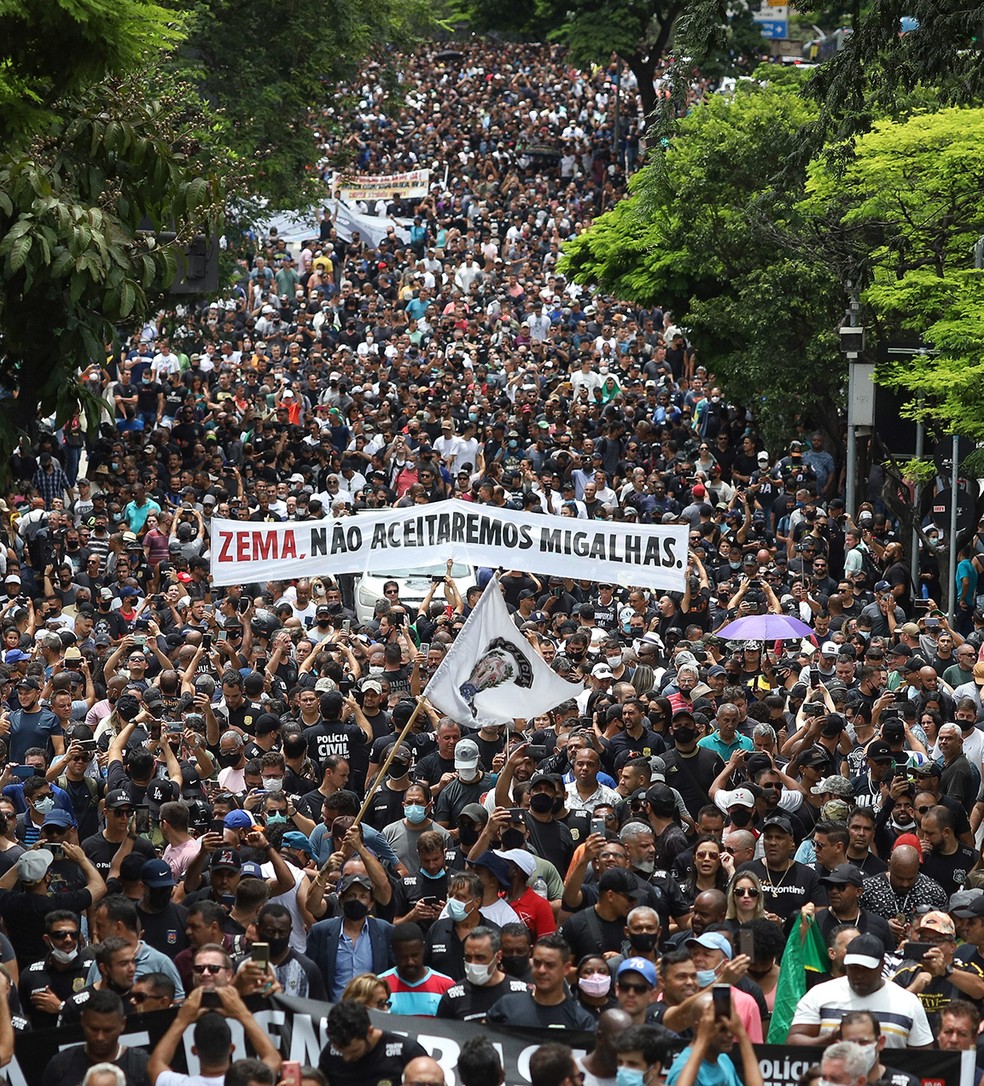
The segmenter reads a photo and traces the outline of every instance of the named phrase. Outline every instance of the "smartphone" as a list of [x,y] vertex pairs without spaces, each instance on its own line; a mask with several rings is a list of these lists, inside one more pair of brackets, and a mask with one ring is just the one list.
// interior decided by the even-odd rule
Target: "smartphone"
[[202,992],[201,1006],[211,1009],[220,1009],[222,1004],[220,997],[217,991],[209,989]]
[[222,835],[224,832],[224,818],[213,818],[209,824],[209,833],[216,833]]
[[920,961],[933,946],[933,944],[913,941],[904,944],[901,949],[903,959],[915,961]]
[[158,721],[151,724],[149,731],[149,735],[152,740],[159,740],[162,734],[161,725]]
[[547,749],[546,745],[528,744],[526,750],[525,754],[535,761],[542,760],[547,757]]
[[254,942],[250,949],[250,956],[253,961],[264,966],[268,966],[270,959],[270,948],[268,943],[262,942]]
[[346,633],[351,633],[351,619],[347,618],[342,621],[342,631]]
[[443,583],[445,579],[444,575],[435,575],[431,577],[431,581],[436,584]]
[[228,638],[228,631],[223,629],[218,631],[216,636],[218,641],[226,641]]
[[204,633],[201,639],[202,648],[207,652],[211,650],[212,644],[212,638],[211,633]]
[[167,721],[167,732],[172,735],[175,734],[180,735],[183,731],[183,726],[180,720]]
[[343,694],[343,696],[348,696],[351,692],[353,684],[352,680],[349,676],[340,680],[338,686],[339,692]]
[[732,1013],[732,1003],[730,985],[724,984],[715,984],[712,989],[712,1000],[716,1019],[730,1020]]
[[420,899],[420,902],[425,905],[435,906],[441,903],[441,898],[434,896],[425,896]]
[[525,822],[525,811],[521,808],[511,808],[509,812],[511,822]]
[[739,953],[746,956],[750,959],[754,959],[755,954],[754,935],[752,931],[743,928],[739,930],[739,940],[738,938]]
[[431,647],[430,643],[421,643],[419,650],[422,654],[426,657],[429,652]]
[[810,667],[810,681],[811,687],[816,687],[820,685],[820,677],[819,668],[815,667]]
[[297,1061],[283,1061],[280,1070],[280,1076],[281,1086],[301,1086],[302,1081],[301,1064]]
[[62,843],[58,842],[46,842],[42,845],[52,854],[54,860],[60,860],[64,858],[64,852]]
[[255,662],[255,669],[260,672],[265,671],[268,664],[268,658],[264,657],[259,657]]
[[150,812],[149,806],[143,805],[137,805],[134,810],[135,830],[137,834],[149,833],[151,829]]
[[604,836],[606,832],[606,824],[604,818],[592,818],[590,826],[590,830],[591,834],[596,834]]
[[36,775],[44,775],[43,771],[39,771],[36,767],[24,765],[13,765],[10,768],[13,775],[22,780],[26,780]]
[[92,755],[96,753],[97,748],[96,739],[86,739],[84,740],[79,740],[79,743],[83,752],[87,754]]
[[142,635],[133,635],[133,648],[143,650],[146,646],[146,636]]
[[237,611],[240,615],[244,615],[249,611],[251,604],[251,600],[247,597],[241,596],[237,603]]

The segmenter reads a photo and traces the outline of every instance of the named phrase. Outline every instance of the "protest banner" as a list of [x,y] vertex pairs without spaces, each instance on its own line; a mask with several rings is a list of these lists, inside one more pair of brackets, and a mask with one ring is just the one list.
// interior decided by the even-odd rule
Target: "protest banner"
[[[371,1010],[370,1019],[377,1028],[414,1037],[442,1066],[447,1086],[458,1086],[456,1071],[458,1055],[464,1042],[477,1035],[488,1039],[500,1053],[505,1073],[505,1086],[530,1086],[529,1058],[539,1045],[557,1040],[570,1045],[577,1055],[592,1049],[594,1035],[566,1030],[514,1029],[432,1018],[397,1016]],[[283,1059],[316,1066],[327,1041],[325,1020],[330,1004],[279,995],[268,1000],[252,1015],[275,1043]],[[925,1050],[887,1049],[880,1056],[890,1070],[904,1070],[919,1080],[922,1086],[974,1086],[974,1054]],[[79,1026],[17,1034],[13,1061],[2,1069],[10,1086],[35,1086],[42,1081],[45,1065],[55,1052],[82,1039]],[[765,1086],[794,1086],[802,1072],[819,1060],[822,1050],[807,1046],[755,1045]],[[149,1053],[173,1020],[175,1009],[130,1016],[120,1044],[142,1046]],[[200,1066],[193,1052],[193,1029],[186,1031],[170,1066],[178,1073],[198,1074]],[[252,1055],[240,1024],[230,1019],[235,1058]]]
[[451,499],[433,505],[366,512],[348,518],[276,523],[260,523],[213,519],[210,526],[211,574],[215,585],[243,584],[326,574],[384,572],[394,568],[442,563],[451,558],[477,566],[522,570],[528,572],[682,592],[685,587],[688,538],[686,525],[642,525],[538,515]]
[[424,694],[434,706],[457,721],[477,727],[513,721],[520,705],[525,716],[530,719],[547,712],[579,693],[582,687],[568,682],[553,671],[519,632],[509,613],[496,576],[490,581],[461,631],[428,683]]
[[335,174],[332,180],[332,194],[350,203],[357,200],[374,201],[378,199],[417,198],[426,196],[429,190],[430,176],[430,169],[420,169],[397,174],[379,175]]

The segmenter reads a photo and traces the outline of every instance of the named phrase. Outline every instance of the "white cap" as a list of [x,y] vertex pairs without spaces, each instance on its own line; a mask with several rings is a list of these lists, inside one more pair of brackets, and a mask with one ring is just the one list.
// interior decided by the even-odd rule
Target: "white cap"
[[839,653],[839,646],[835,643],[831,641],[827,641],[822,644],[820,651],[822,656],[837,656]]

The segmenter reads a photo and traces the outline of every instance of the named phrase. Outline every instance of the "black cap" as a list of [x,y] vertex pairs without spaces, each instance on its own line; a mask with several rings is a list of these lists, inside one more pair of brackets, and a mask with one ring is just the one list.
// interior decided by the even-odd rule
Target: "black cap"
[[843,863],[833,868],[828,875],[821,877],[821,882],[833,885],[851,885],[859,887],[863,885],[863,875],[859,868],[851,863]]
[[770,828],[777,828],[788,834],[789,836],[793,836],[793,830],[791,822],[786,816],[777,814],[765,819],[762,825],[763,832]]
[[866,749],[866,757],[874,761],[894,761],[890,747],[886,741],[879,739],[870,743]]
[[634,895],[637,888],[636,882],[628,870],[621,868],[611,868],[602,873],[598,881],[598,889],[599,893],[610,891]]
[[676,811],[676,800],[672,789],[663,783],[656,783],[650,787],[646,794],[646,800],[654,814],[665,816],[673,815]]

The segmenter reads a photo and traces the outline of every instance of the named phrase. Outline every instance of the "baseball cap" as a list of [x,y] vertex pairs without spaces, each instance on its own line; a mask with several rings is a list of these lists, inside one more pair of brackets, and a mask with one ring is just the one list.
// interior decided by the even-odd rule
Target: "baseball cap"
[[225,828],[237,830],[244,829],[251,829],[254,825],[254,821],[252,817],[247,811],[238,809],[230,812],[224,818],[223,823]]
[[477,766],[480,754],[478,746],[472,739],[460,739],[454,748],[454,763],[455,769],[471,769]]
[[755,799],[751,791],[746,788],[737,788],[726,794],[726,807],[739,806],[749,808],[753,808],[755,804]]
[[17,861],[17,873],[20,880],[27,884],[33,884],[39,882],[47,873],[53,861],[53,855],[50,850],[42,848],[29,851],[20,856]]
[[624,960],[617,968],[616,979],[620,979],[624,973],[633,972],[640,974],[651,988],[657,988],[657,975],[654,965],[647,959],[640,957],[632,957]]
[[653,814],[666,816],[676,813],[676,800],[672,789],[664,783],[658,783],[651,786],[646,794],[646,799]]
[[489,815],[488,809],[481,804],[477,803],[469,803],[459,813],[459,818],[463,817],[468,818],[475,822],[483,825],[488,821]]
[[845,863],[836,866],[825,876],[821,877],[821,882],[837,885],[852,885],[860,887],[863,883],[863,875],[858,867],[850,863]]
[[229,848],[223,848],[218,850],[213,854],[210,865],[211,868],[221,868],[238,871],[242,869],[241,859],[238,850]]
[[817,795],[828,793],[832,793],[846,797],[853,796],[853,787],[848,779],[840,775],[832,775],[822,779],[818,784],[811,789],[811,793]]
[[170,867],[164,860],[155,858],[146,861],[141,869],[141,879],[148,888],[155,888],[172,887],[176,884]]
[[711,931],[706,931],[698,937],[687,938],[685,945],[691,947],[698,945],[707,949],[715,949],[724,953],[729,960],[733,958],[733,951],[730,943],[721,932]]
[[18,681],[16,685],[18,689],[24,688],[29,689],[40,690],[40,685],[38,680],[34,677],[28,676]]
[[174,781],[159,779],[152,782],[146,791],[146,800],[152,814],[157,815],[162,804],[179,799],[178,788]]
[[949,902],[949,911],[954,917],[963,918],[984,917],[984,891],[978,890],[965,890],[952,895]]
[[925,929],[949,936],[955,936],[955,926],[953,920],[945,911],[933,910],[918,918],[916,927],[921,930]]
[[880,969],[884,958],[885,952],[881,939],[871,934],[863,934],[858,936],[848,944],[844,960],[844,966],[855,965],[870,969]]
[[791,836],[793,836],[792,824],[788,818],[782,815],[774,815],[764,820],[762,827],[764,831],[770,828],[777,828]]
[[918,637],[920,633],[918,625],[913,622],[905,622],[900,628],[900,633],[912,637]]
[[513,863],[529,878],[534,872],[536,868],[535,860],[532,854],[524,849],[515,848],[506,850],[495,850],[495,855],[507,862]]
[[[973,668],[973,680],[978,685],[984,685],[984,662],[977,662]],[[11,658],[8,654],[8,660]]]
[[611,891],[630,895],[634,895],[637,889],[637,883],[629,872],[622,868],[611,868],[602,873],[597,884],[599,893]]
[[344,893],[353,886],[360,886],[368,890],[372,891],[372,882],[368,875],[353,873],[342,878],[339,883],[338,891],[339,895]]
[[837,644],[831,641],[827,641],[822,644],[820,651],[822,656],[837,656],[839,652],[839,648]]
[[873,761],[889,761],[893,760],[891,749],[886,741],[879,739],[870,743],[866,749],[866,756]]
[[107,793],[105,799],[105,805],[108,810],[120,809],[133,806],[133,801],[129,793],[126,789],[114,789]]
[[610,679],[614,678],[614,674],[607,663],[598,663],[591,669],[591,677],[597,679]]
[[7,651],[4,658],[4,662],[8,664],[15,664],[26,660],[30,660],[30,654],[26,653],[19,649],[15,648]]
[[63,828],[70,828],[75,824],[72,815],[66,810],[59,808],[54,808],[45,815],[42,826],[55,826]]

